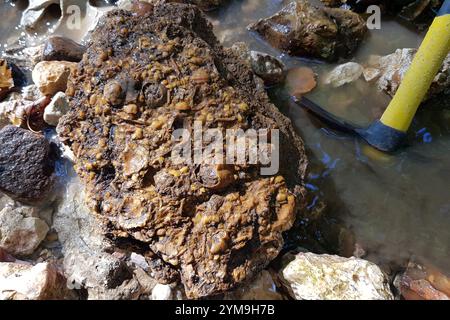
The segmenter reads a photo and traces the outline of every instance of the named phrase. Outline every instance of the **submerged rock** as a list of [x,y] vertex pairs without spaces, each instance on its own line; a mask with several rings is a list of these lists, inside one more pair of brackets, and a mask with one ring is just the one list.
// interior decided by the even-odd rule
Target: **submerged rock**
[[273,278],[269,271],[263,270],[256,278],[256,279],[231,293],[226,294],[224,298],[226,300],[230,299],[231,300],[283,300],[283,296],[279,293],[277,287]]
[[331,86],[336,88],[355,81],[359,79],[363,73],[363,68],[360,64],[353,62],[349,62],[344,64],[340,65],[331,71],[325,78],[324,83]]
[[292,2],[276,14],[268,18],[259,21],[249,26],[249,29],[257,32],[269,42],[273,46],[292,55],[306,56],[328,60],[335,60],[340,57],[346,57],[353,53],[359,45],[363,39],[367,30],[365,22],[358,14],[347,10],[335,8],[320,8],[312,5],[306,0],[298,0]]
[[[71,109],[60,121],[57,130],[62,141],[71,147],[77,157],[76,170],[86,187],[88,206],[103,223],[108,233],[125,243],[139,243],[145,251],[144,257],[150,257],[149,266],[159,266],[152,271],[170,283],[174,275],[181,277],[188,298],[196,298],[217,294],[234,288],[259,272],[279,254],[283,244],[282,233],[292,226],[296,213],[303,205],[305,191],[303,184],[306,162],[303,144],[290,123],[269,101],[265,92],[258,87],[259,79],[231,50],[225,50],[215,39],[211,26],[197,7],[178,4],[157,5],[144,17],[120,10],[110,12],[92,35],[92,42],[79,66],[79,74],[71,77],[67,92]],[[197,120],[206,128],[257,128],[280,129],[280,176],[260,176],[260,165],[237,166],[176,163],[170,154],[175,145],[171,135],[176,128],[191,129]],[[89,93],[84,88],[89,85],[91,89]]]
[[299,99],[305,94],[310,92],[317,86],[316,75],[312,69],[307,67],[300,67],[289,70],[286,79],[286,86],[290,95]]
[[37,64],[34,68],[32,74],[33,81],[42,93],[44,95],[48,95],[52,96],[59,91],[65,91],[67,87],[67,81],[70,74],[72,72],[76,69],[77,65],[76,63],[64,61],[42,61]]
[[55,60],[62,61],[77,62],[81,61],[83,55],[86,49],[84,46],[79,44],[68,38],[57,36],[52,36],[47,39],[44,44],[42,51],[42,61],[51,61]]
[[387,278],[378,266],[365,260],[354,258],[345,258],[337,256],[325,255],[318,255],[311,253],[300,253],[283,269],[282,274],[292,290],[296,299],[301,300],[389,300],[394,299],[389,287],[389,283]]
[[422,265],[414,262],[410,262],[405,272],[400,277],[398,284],[398,289],[404,299],[409,300],[450,300],[450,278],[437,269],[429,265]]
[[6,207],[0,211],[0,247],[12,254],[19,257],[31,255],[34,251],[45,238],[49,229],[48,225],[41,219],[32,215],[30,209],[22,207],[16,208]]
[[6,194],[16,200],[28,203],[40,202],[47,196],[53,184],[54,180],[53,169],[54,171],[54,161],[51,154],[51,148],[49,143],[44,137],[26,130],[13,126],[8,125],[0,131],[0,191]]
[[75,297],[74,293],[69,291],[66,286],[66,282],[64,277],[54,264],[48,263],[40,263],[34,266],[24,264],[4,262],[0,264],[0,300],[53,300],[70,299]]
[[[380,58],[378,62],[374,67],[379,70],[381,74],[377,82],[378,88],[392,96],[394,96],[398,89],[404,77],[410,66],[417,51],[416,49],[399,49],[394,53]],[[449,92],[450,88],[450,54],[449,54],[442,65],[431,86],[425,99],[426,100],[441,94]]]

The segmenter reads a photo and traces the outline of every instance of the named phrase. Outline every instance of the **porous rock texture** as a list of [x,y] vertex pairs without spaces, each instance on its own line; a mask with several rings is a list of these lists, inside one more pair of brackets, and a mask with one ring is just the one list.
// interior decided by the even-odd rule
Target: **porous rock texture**
[[[85,185],[87,204],[100,220],[104,222],[110,237],[122,243],[139,244],[153,260],[150,264],[161,281],[172,282],[174,275],[180,277],[189,298],[198,298],[218,294],[232,289],[255,276],[277,256],[283,245],[282,233],[291,227],[298,211],[305,207],[303,181],[307,163],[302,140],[295,132],[290,122],[269,102],[261,81],[231,50],[223,48],[217,41],[209,24],[199,9],[193,6],[173,3],[157,5],[143,15],[117,10],[108,13],[92,34],[92,40],[76,72],[70,77],[67,92],[71,109],[60,121],[58,130],[61,140],[71,147],[77,159],[75,168]],[[201,121],[203,128],[280,129],[280,170],[277,176],[260,176],[260,165],[237,165],[175,164],[170,155],[174,145],[172,134],[175,129],[182,128],[192,131],[195,121]]]

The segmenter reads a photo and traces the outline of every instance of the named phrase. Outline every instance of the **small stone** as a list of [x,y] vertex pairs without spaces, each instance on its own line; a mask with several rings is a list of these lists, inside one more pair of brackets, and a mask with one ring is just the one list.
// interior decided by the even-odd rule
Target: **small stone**
[[49,229],[46,223],[42,220],[36,217],[28,216],[26,208],[16,208],[6,207],[0,211],[0,247],[4,249],[13,255],[18,256],[26,256],[31,255],[34,251],[45,238]]
[[324,83],[332,86],[335,88],[340,87],[344,85],[355,81],[360,78],[363,73],[363,68],[360,64],[353,62],[349,62],[344,64],[340,65],[331,71],[325,79]]
[[86,49],[85,47],[77,43],[70,39],[63,37],[57,36],[53,36],[48,38],[44,45],[42,56],[42,61],[51,61],[56,60],[61,61],[80,62]]
[[52,96],[59,91],[65,91],[67,87],[67,81],[69,76],[72,70],[76,70],[77,64],[73,62],[61,61],[42,61],[37,64],[33,70],[32,74],[32,78],[34,82],[42,93],[43,94]]
[[51,156],[51,150],[49,142],[42,136],[18,127],[8,125],[0,131],[0,191],[5,193],[15,200],[21,201],[27,203],[32,203],[39,202],[45,198],[53,185],[54,179],[54,161]]
[[22,95],[23,99],[30,101],[35,101],[43,97],[43,96],[39,89],[36,85],[33,84],[22,88]]
[[378,69],[369,67],[364,69],[363,72],[364,79],[368,82],[371,82],[378,79],[381,74],[381,71]]
[[171,300],[172,296],[172,288],[168,285],[159,284],[159,283],[153,288],[151,296],[152,301],[153,300]]
[[69,105],[67,101],[65,93],[61,92],[57,92],[49,104],[45,109],[44,116],[44,121],[48,124],[52,126],[57,126],[60,118],[69,111]]
[[286,78],[286,86],[288,90],[290,95],[299,98],[303,95],[311,91],[315,88],[317,84],[316,80],[316,76],[314,72],[311,68],[305,67],[297,67],[299,68],[294,68],[289,71]]
[[273,85],[279,83],[283,81],[285,77],[285,66],[282,61],[268,54],[256,51],[250,51],[250,60],[253,71],[260,77],[261,77],[266,85]]
[[144,256],[141,255],[134,252],[132,252],[130,256],[130,261],[144,270],[148,270],[149,269],[149,265],[146,260]]
[[388,279],[378,266],[365,260],[354,258],[345,258],[337,256],[327,255],[319,255],[311,253],[299,253],[282,271],[282,275],[289,285],[296,299],[301,300],[392,300],[393,296],[390,290]]
[[62,299],[73,298],[74,296],[67,288],[65,278],[58,270],[56,266],[50,263],[40,263],[34,266],[16,263],[5,262],[0,264],[0,300],[41,300]]

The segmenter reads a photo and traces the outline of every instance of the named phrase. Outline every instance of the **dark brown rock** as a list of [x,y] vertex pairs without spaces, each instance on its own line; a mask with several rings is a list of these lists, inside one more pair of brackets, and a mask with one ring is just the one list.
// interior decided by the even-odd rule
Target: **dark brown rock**
[[70,39],[64,37],[56,36],[48,38],[44,45],[42,56],[42,61],[51,61],[56,60],[61,61],[80,62],[86,49],[84,46],[77,43]]
[[[67,92],[71,109],[61,120],[57,129],[61,138],[77,155],[76,170],[86,187],[88,205],[104,223],[110,235],[123,243],[139,243],[145,256],[158,262],[149,261],[150,269],[159,274],[155,277],[169,282],[179,275],[189,298],[199,298],[227,291],[252,278],[277,256],[283,245],[282,233],[291,227],[296,215],[305,205],[303,181],[307,162],[302,141],[288,120],[269,101],[260,80],[232,50],[226,50],[216,41],[210,24],[199,9],[191,5],[167,4],[157,5],[144,16],[118,10],[108,13],[92,34],[92,41],[76,72],[70,77]],[[175,163],[170,155],[174,142],[171,135],[176,128],[185,128],[191,132],[195,121],[201,121],[203,129],[248,128],[280,129],[280,171],[277,177],[260,175],[260,165],[211,166]],[[105,89],[113,80],[120,84],[119,99],[104,99]]]
[[21,201],[25,203],[34,203],[44,199],[52,186],[54,181],[53,177],[54,163],[50,154],[50,144],[43,136],[24,129],[13,126],[6,126],[0,132],[0,191],[6,194],[15,200]]
[[306,0],[298,0],[290,3],[276,14],[270,17],[259,21],[249,26],[249,29],[257,32],[273,46],[292,55],[306,56],[328,60],[335,60],[341,57],[346,57],[354,52],[365,36],[367,29],[364,19],[360,17],[357,13],[347,10],[335,8],[324,8],[313,6]]

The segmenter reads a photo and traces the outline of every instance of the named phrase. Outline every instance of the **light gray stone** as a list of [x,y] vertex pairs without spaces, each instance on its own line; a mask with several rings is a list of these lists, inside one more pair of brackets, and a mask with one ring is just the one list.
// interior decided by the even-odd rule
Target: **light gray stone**
[[44,121],[48,124],[52,126],[57,126],[60,118],[68,112],[69,106],[65,93],[61,92],[57,92],[49,104],[45,109],[44,114]]
[[349,62],[338,66],[329,73],[325,78],[324,83],[331,86],[336,88],[355,81],[359,79],[363,73],[363,68],[360,64],[353,62]]
[[382,272],[378,266],[368,261],[355,258],[346,258],[330,255],[319,255],[311,253],[299,253],[282,271],[282,275],[296,299],[301,300],[391,300],[393,297],[386,275]]
[[15,208],[8,206],[0,210],[0,247],[1,247],[14,256],[26,256],[31,255],[34,251],[45,238],[49,229],[48,225],[44,221],[37,217],[32,216],[32,208],[22,207]]

